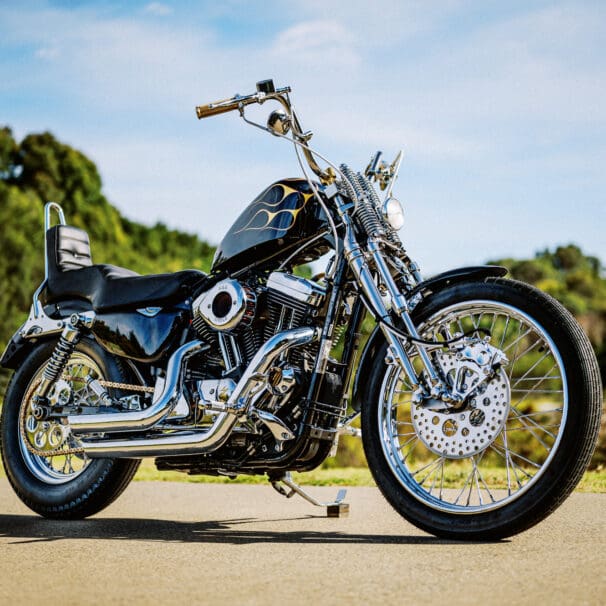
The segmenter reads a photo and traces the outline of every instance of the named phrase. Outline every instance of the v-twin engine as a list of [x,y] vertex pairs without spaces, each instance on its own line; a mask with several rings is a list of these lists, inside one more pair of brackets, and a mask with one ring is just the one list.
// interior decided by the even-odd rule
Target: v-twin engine
[[[313,326],[325,301],[326,289],[318,283],[283,272],[272,272],[266,277],[258,276],[245,282],[229,279],[223,280],[197,298],[193,304],[194,326],[200,338],[213,346],[214,351],[220,355],[227,372],[250,362],[263,343],[279,332],[301,326]],[[311,352],[292,352],[297,365],[304,365],[306,354],[309,359]]]

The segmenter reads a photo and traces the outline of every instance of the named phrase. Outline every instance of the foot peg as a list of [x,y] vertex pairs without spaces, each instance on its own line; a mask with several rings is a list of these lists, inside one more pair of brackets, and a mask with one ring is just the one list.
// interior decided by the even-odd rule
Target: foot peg
[[278,492],[287,498],[290,498],[297,494],[313,505],[319,507],[325,507],[327,511],[327,517],[347,517],[349,513],[349,504],[343,502],[347,493],[347,489],[340,489],[335,500],[331,502],[321,502],[317,500],[308,493],[300,486],[293,481],[289,471],[278,478],[271,480],[272,487]]

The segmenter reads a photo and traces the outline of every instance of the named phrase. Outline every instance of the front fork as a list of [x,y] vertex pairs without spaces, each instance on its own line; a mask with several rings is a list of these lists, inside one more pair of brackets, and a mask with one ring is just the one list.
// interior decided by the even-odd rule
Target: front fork
[[[388,343],[391,357],[401,366],[413,388],[427,390],[426,396],[447,401],[458,400],[450,391],[436,371],[431,359],[423,345],[415,340],[421,339],[410,316],[407,301],[395,282],[383,257],[379,243],[373,238],[368,239],[368,251],[364,251],[356,240],[351,219],[345,212],[340,212],[341,219],[345,227],[345,236],[343,240],[344,254],[353,273],[371,308],[371,312],[378,317],[381,329]],[[385,287],[392,309],[404,323],[407,332],[411,339],[412,345],[418,354],[423,366],[428,385],[422,385],[406,351],[402,338],[389,329],[392,324],[389,312],[368,263],[368,258],[372,259],[381,284]]]

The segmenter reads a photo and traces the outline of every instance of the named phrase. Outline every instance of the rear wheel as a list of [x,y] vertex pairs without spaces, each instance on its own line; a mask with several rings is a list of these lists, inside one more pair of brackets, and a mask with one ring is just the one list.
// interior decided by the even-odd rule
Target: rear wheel
[[417,325],[424,339],[440,340],[456,334],[471,333],[478,344],[490,333],[489,343],[508,356],[499,372],[482,384],[481,372],[474,376],[473,364],[464,363],[466,354],[455,347],[435,351],[434,360],[452,385],[480,384],[482,388],[459,409],[437,410],[414,401],[411,387],[398,365],[384,365],[386,349],[381,350],[368,385],[363,411],[364,449],[376,482],[389,502],[409,521],[433,534],[458,539],[497,539],[520,532],[541,521],[569,495],[581,478],[596,444],[601,408],[601,390],[598,367],[589,342],[574,319],[562,306],[536,289],[512,281],[498,280],[489,282],[463,284],[448,288],[421,304],[414,314]]
[[[48,518],[75,519],[87,517],[103,509],[119,496],[133,477],[139,465],[139,460],[91,459],[79,451],[66,426],[55,420],[36,421],[32,413],[32,399],[45,366],[53,351],[56,342],[47,342],[36,347],[12,377],[4,402],[0,429],[2,458],[8,479],[21,500],[34,511]],[[49,396],[56,403],[71,403],[84,406],[98,406],[99,398],[88,386],[87,378],[123,382],[129,382],[121,364],[93,342],[82,341],[71,356],[61,377],[53,386]]]

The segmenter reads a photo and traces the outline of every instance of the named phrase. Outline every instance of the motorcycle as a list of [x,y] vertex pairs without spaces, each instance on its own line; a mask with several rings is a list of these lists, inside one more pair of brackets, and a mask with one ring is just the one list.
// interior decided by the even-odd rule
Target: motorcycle
[[[310,147],[311,132],[304,131],[292,104],[290,87],[276,88],[270,79],[258,83],[256,92],[196,107],[198,119],[235,111],[248,123],[293,145],[304,176],[280,180],[267,187],[241,214],[217,248],[210,274],[194,270],[142,276],[126,269],[92,262],[88,233],[67,224],[61,206],[50,201],[45,208],[45,279],[35,292],[29,317],[9,342],[0,365],[14,370],[2,409],[1,446],[6,475],[19,498],[34,511],[48,518],[77,519],[97,513],[123,493],[143,457],[153,457],[158,469],[210,475],[266,474],[272,485],[285,496],[300,495],[336,516],[347,512],[343,491],[334,502],[321,503],[294,482],[290,472],[313,470],[335,451],[341,434],[360,435],[372,477],[389,503],[408,521],[433,535],[462,540],[495,540],[529,529],[555,510],[579,483],[596,444],[601,410],[601,378],[590,343],[572,316],[556,301],[533,287],[505,278],[506,268],[495,266],[463,267],[424,280],[397,234],[403,223],[402,204],[391,194],[403,156],[388,164],[377,151],[363,173],[332,163]],[[249,105],[276,102],[265,125],[250,119]],[[309,279],[296,269],[328,256],[325,273]],[[367,340],[361,326],[366,316],[375,321]],[[360,417],[361,430],[351,424]]]

